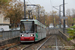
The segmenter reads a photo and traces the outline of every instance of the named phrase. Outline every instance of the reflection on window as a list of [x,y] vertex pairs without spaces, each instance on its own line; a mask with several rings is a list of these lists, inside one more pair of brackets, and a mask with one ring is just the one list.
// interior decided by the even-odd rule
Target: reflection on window
[[34,31],[34,27],[33,22],[22,22],[21,25],[21,30],[20,28],[21,33],[33,33]]

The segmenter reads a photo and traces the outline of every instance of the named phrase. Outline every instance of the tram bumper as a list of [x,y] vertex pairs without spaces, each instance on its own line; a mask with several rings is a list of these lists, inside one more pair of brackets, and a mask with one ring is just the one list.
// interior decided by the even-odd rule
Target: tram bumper
[[35,41],[35,37],[20,37],[21,42],[34,42]]

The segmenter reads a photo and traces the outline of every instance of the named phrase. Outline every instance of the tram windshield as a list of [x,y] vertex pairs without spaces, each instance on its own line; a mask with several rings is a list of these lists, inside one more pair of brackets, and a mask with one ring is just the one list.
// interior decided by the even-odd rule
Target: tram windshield
[[33,22],[21,22],[20,31],[22,33],[33,33],[34,31],[34,27]]

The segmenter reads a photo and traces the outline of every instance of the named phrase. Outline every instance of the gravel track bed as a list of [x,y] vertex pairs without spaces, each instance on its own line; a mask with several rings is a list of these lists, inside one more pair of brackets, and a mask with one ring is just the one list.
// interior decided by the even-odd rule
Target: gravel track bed
[[16,43],[7,44],[3,46],[0,46],[0,50],[4,50],[6,48],[10,48],[8,47],[13,46],[21,43],[17,42],[14,42]]
[[10,50],[20,50],[34,43],[26,43],[28,44],[24,43],[20,45],[9,49]]
[[[57,45],[59,50],[74,50],[74,49],[65,49],[65,47],[64,46],[72,46],[68,44],[65,40],[63,40],[60,36],[57,35],[48,35],[46,38],[41,40],[41,41],[38,42],[35,42],[35,43],[24,43],[15,47],[9,49],[9,50],[21,50],[22,48],[25,48],[24,50],[36,50],[39,46],[48,39],[49,37],[52,37],[41,48],[40,50],[56,50],[56,39],[57,39]],[[19,42],[18,43],[7,44],[7,45],[0,47],[0,50],[2,50],[3,48],[6,48],[20,43]],[[31,45],[30,47],[29,45]],[[29,47],[27,47],[28,45]],[[26,46],[27,48],[25,48]]]
[[46,38],[41,40],[42,41],[35,42],[34,45],[31,46],[26,49],[23,50],[36,50],[40,45],[41,44],[51,36],[47,36]]
[[[65,43],[68,43],[62,39],[62,38],[57,35],[51,35],[51,38],[42,46],[40,50],[56,50],[56,37],[57,39],[57,46],[61,46],[63,47],[61,47],[58,47],[59,50],[68,50],[64,48],[63,46],[71,46],[70,45]],[[72,48],[72,50],[73,50],[73,49]]]
[[40,50],[55,50],[55,48],[51,48],[51,46],[55,46],[56,45],[55,42],[55,36],[51,35],[51,38],[42,46]]
[[[40,47],[38,46],[44,42],[42,41],[44,41],[50,36],[46,37],[46,38],[41,40],[41,41],[33,43],[22,43],[24,44],[17,43],[13,45],[11,44],[7,44],[8,47],[10,47],[10,45],[13,46],[19,44],[20,44],[20,45],[13,47],[12,47],[7,50],[20,50],[24,48],[26,49],[24,50],[34,50],[38,47]],[[27,47],[28,45],[29,47]],[[30,46],[30,45],[31,45],[32,46]],[[3,47],[2,46],[2,48],[3,48]],[[5,48],[5,47],[4,46],[4,48]],[[6,46],[6,48],[7,48],[7,47]],[[28,48],[25,48],[26,47]],[[1,48],[1,50],[2,50],[2,49]]]

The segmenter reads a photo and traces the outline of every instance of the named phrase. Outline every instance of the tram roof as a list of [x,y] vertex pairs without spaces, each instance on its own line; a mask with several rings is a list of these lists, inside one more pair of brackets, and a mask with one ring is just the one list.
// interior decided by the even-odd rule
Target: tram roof
[[42,24],[42,23],[35,19],[23,19],[20,21],[34,21],[34,23],[42,27],[46,28],[46,26]]

